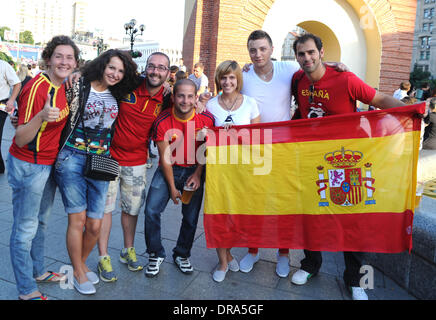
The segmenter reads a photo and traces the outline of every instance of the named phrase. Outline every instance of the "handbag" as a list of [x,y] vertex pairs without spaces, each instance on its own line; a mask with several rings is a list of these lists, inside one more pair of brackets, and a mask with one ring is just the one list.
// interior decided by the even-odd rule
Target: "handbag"
[[116,179],[119,175],[119,166],[118,162],[114,159],[110,157],[102,156],[97,154],[87,153],[85,169],[84,175],[89,178],[96,179],[94,180],[112,181]]
[[[112,181],[116,179],[119,176],[120,170],[118,162],[110,156],[104,156],[92,153],[89,152],[88,137],[87,139],[86,130],[83,119],[83,112],[81,118],[83,131],[85,140],[86,152],[86,163],[84,172],[84,176],[95,180]],[[103,111],[100,117],[101,119],[104,115]]]

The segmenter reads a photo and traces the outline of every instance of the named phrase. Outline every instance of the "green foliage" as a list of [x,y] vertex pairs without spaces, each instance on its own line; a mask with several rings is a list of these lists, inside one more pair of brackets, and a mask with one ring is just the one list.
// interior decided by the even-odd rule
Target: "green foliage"
[[19,37],[20,43],[30,44],[34,44],[34,42],[33,35],[31,31],[25,30],[27,31],[20,32]]
[[2,40],[3,42],[4,40],[4,34],[5,30],[10,30],[10,28],[5,26],[1,27],[0,28],[0,36]]
[[137,58],[142,57],[142,53],[139,51],[131,51],[130,53],[132,57],[133,58]]
[[432,82],[431,77],[431,73],[427,71],[423,71],[419,69],[415,66],[413,71],[410,74],[410,81],[413,87],[417,88],[421,88],[421,85],[425,82],[431,83]]
[[16,65],[15,63],[10,56],[9,56],[3,52],[0,52],[0,60],[3,60],[9,63],[12,62],[14,66],[15,69]]

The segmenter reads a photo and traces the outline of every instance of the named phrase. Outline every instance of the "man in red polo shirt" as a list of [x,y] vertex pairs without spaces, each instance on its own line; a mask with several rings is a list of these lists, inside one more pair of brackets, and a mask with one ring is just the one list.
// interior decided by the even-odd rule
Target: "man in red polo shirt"
[[203,194],[204,177],[203,173],[204,165],[198,164],[196,158],[197,150],[201,142],[196,140],[198,131],[204,128],[214,126],[214,116],[207,111],[197,115],[194,108],[197,96],[195,83],[188,79],[183,79],[176,82],[173,89],[173,108],[164,110],[155,121],[152,131],[152,137],[157,145],[160,158],[160,166],[155,172],[147,196],[145,211],[145,235],[147,251],[149,255],[149,263],[144,274],[148,277],[155,277],[159,272],[160,266],[166,256],[161,240],[161,215],[170,199],[178,205],[178,199],[182,199],[181,191],[187,186],[191,187],[193,193],[190,201],[182,201],[182,212],[183,218],[176,246],[173,250],[173,258],[176,264],[183,273],[188,274],[193,273],[193,268],[189,260],[191,250],[196,230]]
[[168,78],[170,63],[169,58],[164,53],[156,52],[148,56],[146,68],[146,77],[142,79],[138,87],[121,102],[110,149],[111,154],[120,164],[120,175],[118,180],[110,182],[100,238],[98,244],[100,257],[98,267],[101,280],[108,282],[116,281],[116,276],[111,265],[111,261],[107,250],[112,221],[112,213],[115,209],[118,187],[120,185],[121,218],[124,240],[124,245],[120,255],[120,262],[127,264],[129,271],[138,271],[144,269],[137,260],[134,245],[134,239],[139,211],[145,200],[146,172],[146,164],[148,156],[148,147],[149,135],[153,122],[161,111],[170,105],[170,97],[164,96],[164,84]]
[[[311,34],[306,34],[296,39],[294,43],[294,49],[297,60],[302,69],[294,74],[292,82],[292,91],[298,104],[298,114],[304,119],[356,112],[356,100],[383,109],[405,105],[404,103],[390,96],[378,92],[351,72],[339,72],[323,64],[322,59],[325,52],[320,38]],[[360,273],[361,263],[360,252],[344,252],[345,269],[343,277],[345,284],[351,293],[353,300],[367,300],[368,298],[363,288],[360,287]],[[321,252],[317,251],[304,250],[305,257],[301,262],[301,268],[292,275],[291,282],[297,285],[302,285],[318,273],[322,263],[322,257]]]

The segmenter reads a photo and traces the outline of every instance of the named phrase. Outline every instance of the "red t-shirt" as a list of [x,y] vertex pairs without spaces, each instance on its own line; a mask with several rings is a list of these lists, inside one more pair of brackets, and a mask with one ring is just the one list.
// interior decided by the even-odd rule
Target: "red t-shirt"
[[110,150],[111,156],[117,160],[121,166],[133,166],[142,165],[147,162],[148,152],[148,142],[150,130],[154,121],[160,112],[162,107],[163,99],[163,88],[152,97],[146,88],[146,81],[143,81],[140,86],[127,96],[120,104],[119,113],[116,121],[114,134]]
[[[350,72],[339,72],[330,67],[326,67],[326,71],[323,77],[318,81],[313,84],[314,88],[313,93],[310,92],[310,87],[311,83],[302,70],[298,71],[293,77],[293,81],[298,79],[298,96],[299,110],[303,119],[308,118],[314,118],[338,114],[350,113],[356,111],[356,101],[358,100],[368,105],[373,99],[377,91],[368,85],[354,74]],[[313,94],[313,102],[309,104],[309,97]]]
[[[196,114],[194,109],[191,117],[189,119],[185,120],[178,118],[174,113],[174,108],[170,108],[162,112],[156,120],[153,127],[152,135],[153,141],[168,141],[172,150],[172,157],[173,165],[188,167],[197,164],[196,153],[198,147],[205,141],[196,141],[197,131],[206,127],[211,128],[214,126],[214,118],[212,114],[206,111],[200,114]],[[181,148],[182,142],[183,144],[183,148]]]
[[44,73],[40,73],[25,85],[20,95],[18,103],[18,125],[22,125],[27,123],[37,114],[43,109],[46,102],[49,91],[52,97],[51,105],[60,109],[60,114],[58,119],[53,122],[43,122],[35,138],[30,143],[20,148],[15,144],[15,136],[9,151],[13,156],[21,160],[37,164],[51,165],[55,162],[59,149],[60,136],[67,119],[69,113],[69,109],[66,98],[65,88],[63,84],[59,87],[55,86]]

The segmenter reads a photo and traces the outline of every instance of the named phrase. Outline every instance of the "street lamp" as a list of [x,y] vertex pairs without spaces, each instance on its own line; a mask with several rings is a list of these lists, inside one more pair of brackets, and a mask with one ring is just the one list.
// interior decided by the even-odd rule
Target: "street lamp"
[[101,38],[97,38],[96,41],[93,42],[93,46],[96,47],[97,47],[97,54],[100,55],[101,53],[102,52],[106,50],[108,46],[107,44],[104,44],[104,40]]
[[133,47],[136,36],[141,35],[143,35],[143,30],[144,32],[145,28],[144,24],[141,24],[139,27],[140,34],[138,34],[138,30],[136,27],[135,29],[136,21],[135,19],[131,19],[131,21],[127,23],[124,24],[124,28],[126,32],[127,35],[130,35],[130,39],[131,53],[133,53]]

